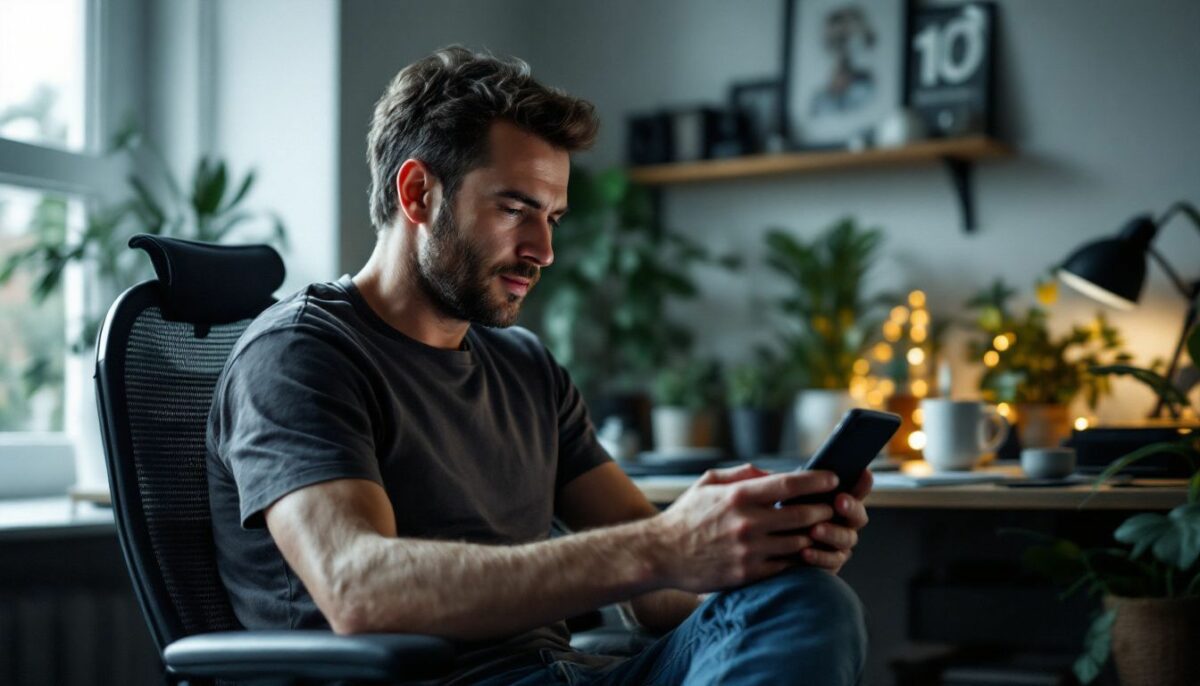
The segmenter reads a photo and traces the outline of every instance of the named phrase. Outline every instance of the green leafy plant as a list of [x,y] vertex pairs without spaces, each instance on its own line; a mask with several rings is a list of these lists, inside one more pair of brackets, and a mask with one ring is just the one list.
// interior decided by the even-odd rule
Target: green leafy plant
[[1105,364],[1124,363],[1130,359],[1118,330],[1099,312],[1088,326],[1076,326],[1061,336],[1051,334],[1048,327],[1048,311],[1033,305],[1022,314],[1015,313],[1009,302],[1017,292],[998,278],[990,287],[976,294],[965,305],[975,311],[974,326],[978,336],[968,344],[969,352],[973,359],[981,359],[989,366],[979,382],[985,399],[992,402],[1021,403],[1068,403],[1082,392],[1090,406],[1094,407],[1099,398],[1111,392],[1111,386],[1105,375],[1092,373],[1092,368]]
[[790,393],[794,390],[789,382],[783,361],[769,351],[762,348],[753,359],[730,367],[725,375],[726,402],[731,407],[743,407],[761,409],[781,409],[788,403]]
[[721,372],[719,364],[710,360],[680,358],[661,368],[655,376],[652,396],[655,403],[661,406],[682,407],[697,411],[713,407],[717,404],[720,396],[720,384]]
[[[1093,491],[1128,467],[1151,456],[1165,453],[1179,456],[1191,466],[1187,501],[1166,513],[1138,513],[1124,520],[1112,534],[1120,546],[1086,549],[1071,541],[1034,534],[1042,543],[1025,551],[1024,560],[1028,567],[1067,587],[1066,596],[1083,589],[1093,595],[1103,594],[1129,598],[1144,597],[1167,598],[1200,597],[1200,440],[1194,432],[1183,430],[1178,439],[1148,444],[1113,462],[1099,476]],[[1095,680],[1108,658],[1116,609],[1109,609],[1096,614],[1084,640],[1084,651],[1074,665],[1076,676],[1085,684]],[[1093,375],[1130,374],[1165,399],[1170,398],[1186,407],[1188,399],[1175,396],[1178,392],[1153,370],[1124,365],[1091,368]],[[1186,345],[1193,360],[1200,359],[1200,326],[1189,331]]]
[[668,302],[695,298],[699,294],[692,275],[695,268],[704,265],[735,269],[740,262],[732,255],[718,256],[684,234],[665,228],[658,222],[649,190],[630,183],[624,171],[616,168],[598,173],[573,167],[568,192],[571,209],[555,233],[556,263],[543,272],[542,283],[531,304],[540,310],[540,333],[560,362],[568,369],[585,394],[645,389],[645,383],[674,356],[686,356],[693,337],[689,329],[667,314]]
[[782,343],[791,367],[790,376],[798,386],[829,389],[845,389],[849,387],[855,361],[877,337],[882,319],[878,312],[891,298],[885,295],[867,297],[864,279],[877,258],[884,234],[878,229],[864,229],[852,218],[844,218],[809,242],[781,230],[771,230],[765,237],[768,252],[766,264],[785,279],[790,291],[778,301],[778,309],[786,323]]
[[[251,211],[242,207],[255,182],[255,172],[249,171],[239,179],[233,179],[224,161],[203,157],[197,164],[186,192],[170,170],[159,150],[132,124],[125,127],[113,140],[109,154],[124,157],[133,171],[126,179],[128,195],[123,200],[89,211],[82,233],[77,238],[66,234],[64,221],[42,221],[33,244],[7,257],[0,267],[0,285],[9,281],[18,270],[25,270],[34,277],[33,299],[39,304],[60,286],[66,267],[74,261],[88,266],[90,279],[114,294],[147,275],[147,264],[126,247],[129,238],[139,232],[213,242],[225,240],[246,223],[265,220],[271,226],[268,240],[286,248],[286,229],[280,217],[271,211]],[[71,342],[72,349],[79,353],[94,342],[107,301],[100,303],[87,314],[79,339]],[[49,196],[39,212],[65,212],[65,201]]]

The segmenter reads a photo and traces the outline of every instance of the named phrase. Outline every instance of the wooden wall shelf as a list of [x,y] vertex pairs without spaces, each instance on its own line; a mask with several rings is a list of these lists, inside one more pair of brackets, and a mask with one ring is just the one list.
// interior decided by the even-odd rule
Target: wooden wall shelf
[[722,159],[643,166],[631,168],[628,175],[632,181],[651,186],[659,186],[788,174],[889,166],[901,166],[940,162],[946,165],[958,196],[965,230],[972,231],[975,225],[971,180],[972,165],[976,161],[1009,157],[1014,153],[1004,144],[985,135],[924,141],[898,148],[875,148],[858,151],[817,151],[768,154]]

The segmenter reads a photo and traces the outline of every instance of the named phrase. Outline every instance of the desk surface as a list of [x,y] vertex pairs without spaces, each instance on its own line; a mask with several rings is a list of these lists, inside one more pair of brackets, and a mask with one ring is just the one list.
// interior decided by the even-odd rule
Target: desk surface
[[[1091,485],[1077,485],[1062,487],[1034,487],[1016,488],[997,484],[909,487],[877,487],[866,500],[869,507],[934,509],[1037,510],[1107,509],[1112,510],[1168,510],[1187,501],[1186,481],[1142,479],[1123,485],[1104,485],[1094,493]],[[651,501],[659,504],[670,503],[698,478],[690,476],[649,476],[633,478],[634,482]]]

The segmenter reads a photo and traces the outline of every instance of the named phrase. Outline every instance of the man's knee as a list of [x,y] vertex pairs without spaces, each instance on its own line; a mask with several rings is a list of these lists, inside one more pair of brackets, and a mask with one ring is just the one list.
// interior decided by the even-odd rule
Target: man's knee
[[794,567],[779,574],[731,592],[730,600],[743,607],[748,623],[780,618],[803,625],[827,635],[833,641],[865,650],[866,636],[862,604],[854,590],[839,577],[827,571],[811,567]]

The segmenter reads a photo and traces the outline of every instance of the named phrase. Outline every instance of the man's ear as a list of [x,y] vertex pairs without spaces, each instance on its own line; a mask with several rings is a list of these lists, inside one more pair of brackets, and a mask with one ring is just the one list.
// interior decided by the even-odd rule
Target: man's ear
[[410,158],[404,162],[398,171],[395,180],[395,189],[397,194],[399,211],[413,224],[422,224],[431,222],[433,210],[440,195],[440,183],[424,163],[419,160]]

